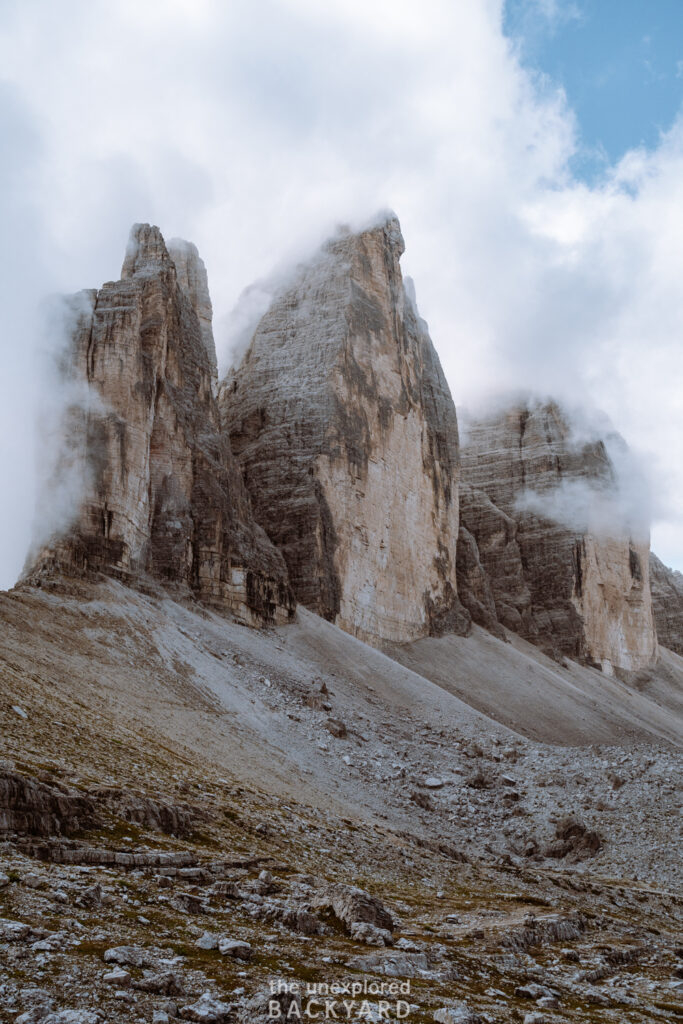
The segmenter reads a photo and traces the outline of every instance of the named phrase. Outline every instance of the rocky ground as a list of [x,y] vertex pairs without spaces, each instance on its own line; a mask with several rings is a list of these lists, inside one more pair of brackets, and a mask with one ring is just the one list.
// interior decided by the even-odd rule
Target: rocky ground
[[[556,668],[553,685],[566,687],[558,715],[529,699],[524,726],[523,691],[507,701],[503,726],[444,687],[384,656],[304,611],[294,626],[258,632],[151,593],[132,592],[111,582],[98,586],[66,581],[53,589],[22,589],[0,597],[0,1020],[25,1024],[95,1024],[179,1020],[261,1022],[280,1009],[283,1019],[325,1019],[324,985],[330,986],[328,1019],[462,1022],[658,1021],[683,1018],[683,955],[680,882],[680,759],[676,743],[675,701],[683,678],[674,655],[667,657],[660,673],[629,688],[632,717],[646,723],[640,730],[625,726],[616,683],[599,690],[600,675]],[[456,641],[453,690],[466,694],[463,665],[486,664],[492,680],[472,680],[473,704],[490,704],[512,660],[512,647],[479,632]],[[561,744],[561,719],[590,692],[603,741]],[[535,680],[552,669],[528,650],[515,650]],[[549,731],[546,743],[535,737],[541,721]]]

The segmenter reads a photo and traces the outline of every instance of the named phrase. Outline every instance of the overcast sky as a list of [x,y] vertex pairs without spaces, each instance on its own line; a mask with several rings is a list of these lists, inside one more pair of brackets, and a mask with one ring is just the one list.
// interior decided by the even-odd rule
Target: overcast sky
[[[292,0],[3,0],[0,4],[0,221],[2,225],[0,376],[0,471],[3,488],[3,527],[0,533],[0,586],[9,586],[21,567],[30,534],[34,487],[33,418],[37,399],[36,352],[43,345],[35,316],[36,299],[46,292],[93,287],[118,277],[129,226],[137,220],[158,223],[167,238],[180,235],[196,242],[208,267],[220,356],[228,313],[244,287],[279,264],[304,254],[339,222],[360,223],[379,208],[392,207],[400,217],[407,246],[403,269],[414,278],[419,308],[427,320],[458,405],[473,405],[490,389],[525,387],[601,406],[644,459],[655,488],[654,547],[664,560],[683,569],[683,284],[683,121],[680,116],[683,57],[671,42],[683,38],[683,10],[678,3],[650,5],[612,0],[512,0],[506,10],[501,0]],[[661,20],[644,26],[643,8]]]

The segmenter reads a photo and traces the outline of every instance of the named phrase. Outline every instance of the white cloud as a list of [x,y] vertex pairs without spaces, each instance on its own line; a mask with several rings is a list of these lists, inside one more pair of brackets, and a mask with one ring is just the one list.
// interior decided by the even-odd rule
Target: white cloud
[[[459,403],[494,387],[529,386],[602,405],[628,440],[661,464],[661,489],[668,488],[662,526],[654,532],[663,558],[683,566],[680,511],[683,506],[683,349],[680,342],[683,296],[678,280],[683,220],[683,129],[674,125],[655,151],[631,152],[593,188],[572,179],[569,162],[577,143],[577,124],[560,87],[523,69],[516,48],[502,35],[502,0],[427,0],[418,6],[405,0],[330,0],[263,0],[136,2],[18,0],[4,4],[0,29],[0,66],[23,110],[4,135],[12,144],[3,157],[18,165],[3,200],[13,218],[3,234],[15,310],[24,309],[43,286],[76,290],[118,276],[129,225],[142,219],[159,223],[166,236],[195,240],[207,265],[217,325],[223,324],[242,290],[282,261],[313,248],[337,221],[360,221],[381,206],[397,209],[408,247],[404,261]],[[19,352],[11,322],[1,341],[3,426],[28,415],[14,396],[27,393],[26,366],[32,333],[26,317]],[[2,449],[2,472],[23,516],[30,498],[29,464]],[[549,18],[565,16],[572,6],[541,0]],[[8,585],[11,564],[0,551],[0,585]],[[34,269],[39,254],[47,269]]]

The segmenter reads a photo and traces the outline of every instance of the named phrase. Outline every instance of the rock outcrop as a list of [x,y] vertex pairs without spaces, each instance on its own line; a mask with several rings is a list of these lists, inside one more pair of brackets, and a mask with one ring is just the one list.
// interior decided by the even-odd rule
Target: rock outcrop
[[0,836],[8,832],[25,832],[37,835],[54,835],[67,834],[92,825],[95,815],[94,803],[87,797],[55,782],[50,785],[44,783],[33,777],[27,777],[3,767],[0,771]]
[[462,479],[470,488],[463,488],[463,524],[477,543],[479,559],[489,580],[498,620],[557,657],[565,655],[600,667],[609,672],[614,668],[637,670],[651,663],[657,651],[649,584],[649,543],[622,514],[615,467],[603,439],[580,439],[568,416],[554,403],[528,402],[467,424],[462,451]]
[[358,234],[342,231],[276,295],[257,327],[242,362],[226,379],[221,390],[221,408],[252,499],[255,516],[285,557],[294,594],[301,603],[369,643],[409,641],[425,635],[468,629],[469,621],[456,596],[455,552],[458,533],[458,435],[454,404],[428,333],[402,280],[399,261],[405,247],[398,222],[392,215],[382,223]]
[[683,574],[666,567],[655,554],[650,554],[650,584],[655,622],[659,644],[683,656]]
[[71,300],[73,334],[68,375],[82,382],[98,400],[86,409],[73,409],[67,431],[70,449],[84,463],[85,491],[78,516],[66,534],[56,538],[35,558],[33,568],[105,572],[128,579],[143,571],[169,584],[188,588],[201,600],[237,615],[246,622],[286,621],[294,611],[283,559],[254,520],[239,468],[222,427],[213,390],[215,363],[206,273],[193,245],[175,243],[178,270],[157,227],[137,224],[132,230],[120,281],[107,283],[98,291],[83,292]]
[[533,632],[531,612],[531,595],[524,577],[520,548],[517,542],[517,522],[495,505],[484,492],[465,484],[460,485],[460,537],[458,549],[458,585],[461,598],[475,622],[497,635],[504,633],[501,626],[528,635]]

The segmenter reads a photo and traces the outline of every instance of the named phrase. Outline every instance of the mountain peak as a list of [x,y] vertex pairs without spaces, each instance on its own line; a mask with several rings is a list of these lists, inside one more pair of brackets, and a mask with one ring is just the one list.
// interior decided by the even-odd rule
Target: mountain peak
[[136,223],[131,228],[121,273],[121,280],[129,279],[133,277],[157,272],[161,269],[168,269],[172,263],[162,233],[157,226],[144,223]]

